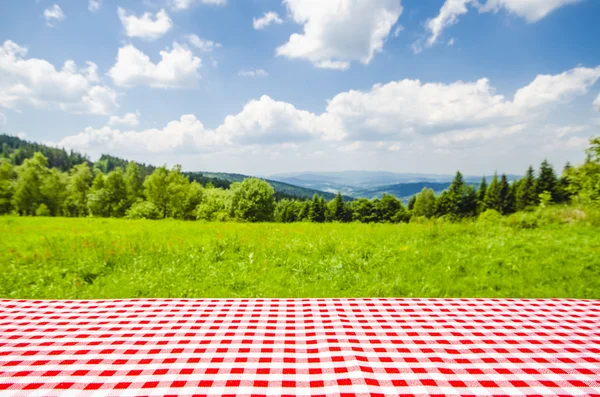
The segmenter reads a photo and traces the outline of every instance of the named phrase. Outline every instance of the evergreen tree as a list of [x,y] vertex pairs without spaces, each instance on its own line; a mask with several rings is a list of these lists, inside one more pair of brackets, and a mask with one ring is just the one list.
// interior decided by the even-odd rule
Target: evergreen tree
[[484,212],[486,208],[485,205],[485,198],[488,186],[487,181],[487,177],[483,176],[479,186],[479,188],[477,192],[477,211],[480,213]]
[[304,221],[308,220],[310,209],[312,202],[311,200],[306,200],[301,203],[297,217],[298,221]]
[[556,190],[557,182],[557,178],[555,172],[550,163],[545,159],[541,164],[540,169],[539,176],[537,180],[536,187],[536,197],[546,191],[550,193],[553,201],[556,201],[557,197]]
[[511,195],[511,187],[505,174],[502,174],[500,184],[500,213],[506,215],[512,212],[513,205]]
[[416,201],[417,195],[413,195],[409,200],[407,206],[408,210],[411,211],[414,209],[414,205]]
[[571,195],[569,191],[569,181],[568,176],[573,168],[570,163],[567,162],[559,179],[557,183],[556,190],[556,203],[568,203],[571,199]]
[[326,211],[323,200],[315,193],[311,201],[308,213],[308,220],[312,222],[323,223],[325,220],[325,211]]
[[503,207],[501,190],[502,188],[500,182],[499,184],[497,173],[495,173],[493,178],[491,182],[486,191],[485,200],[484,199],[486,209],[492,209],[502,213],[503,209],[501,208]]
[[536,183],[535,172],[532,166],[530,166],[527,171],[525,176],[521,179],[517,185],[516,194],[516,209],[521,211],[534,206],[537,204]]
[[351,213],[342,196],[341,193],[338,192],[334,199],[328,204],[330,215],[332,221],[343,222],[349,222],[351,219]]

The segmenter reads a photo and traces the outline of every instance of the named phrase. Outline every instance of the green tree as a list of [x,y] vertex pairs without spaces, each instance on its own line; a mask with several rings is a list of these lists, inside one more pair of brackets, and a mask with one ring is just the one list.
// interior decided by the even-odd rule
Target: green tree
[[107,192],[108,200],[108,217],[123,217],[128,207],[128,195],[127,186],[121,168],[117,168],[108,174],[105,180],[103,189]]
[[93,177],[92,173],[87,162],[77,165],[71,169],[69,181],[67,202],[68,212],[70,216],[86,216],[88,213],[88,195]]
[[558,180],[556,188],[556,203],[568,203],[571,199],[571,195],[569,189],[569,181],[568,176],[572,168],[571,164],[567,162],[564,168],[560,178]]
[[308,220],[312,222],[321,223],[325,222],[326,218],[326,206],[324,201],[321,197],[316,194],[315,193],[310,203],[308,214]]
[[540,166],[540,170],[536,185],[536,195],[538,196],[546,191],[550,193],[553,201],[556,201],[557,196],[556,194],[557,178],[555,172],[550,163],[545,159]]
[[253,178],[248,178],[240,183],[235,183],[230,186],[232,194],[232,211],[234,216],[239,219],[251,222],[265,222],[273,220],[275,205],[275,201],[274,196],[275,192],[272,186],[267,182],[261,179]]
[[42,194],[40,188],[43,180],[49,171],[47,167],[48,163],[46,157],[37,151],[32,158],[25,159],[22,165],[16,168],[17,178],[12,199],[14,208],[22,215],[35,215],[36,209],[42,202]]
[[229,219],[231,204],[231,190],[224,190],[220,188],[211,188],[205,190],[202,202],[196,209],[196,217],[198,220],[215,221],[225,221]]
[[417,195],[412,195],[414,196],[411,196],[408,202],[407,207],[409,211],[412,211],[414,209],[414,205],[416,201]]
[[153,173],[146,178],[143,184],[144,188],[144,192],[148,202],[151,202],[160,212],[164,219],[167,215],[169,199],[168,186],[169,182],[168,180],[169,172],[166,168],[166,166],[162,166],[155,169]]
[[423,216],[428,218],[432,217],[435,213],[436,207],[436,200],[435,193],[432,189],[424,187],[422,191],[417,195],[413,210],[413,214],[416,216]]
[[377,202],[377,206],[376,210],[378,214],[378,219],[382,222],[396,223],[408,221],[408,213],[402,202],[392,195],[387,194],[383,194],[382,198]]
[[347,205],[344,201],[343,197],[339,191],[332,201],[328,204],[330,216],[330,221],[345,222],[349,222],[352,216],[351,212]]
[[502,209],[503,205],[502,200],[502,188],[499,182],[498,177],[496,172],[490,184],[487,189],[485,197],[485,209],[492,209],[502,214]]
[[15,179],[16,175],[14,168],[9,161],[4,159],[0,159],[0,214],[6,214],[12,212],[12,204],[11,200],[14,192],[13,181]]
[[500,193],[501,211],[500,211],[503,215],[507,215],[514,212],[515,202],[514,190],[511,187],[505,174],[502,174],[500,184]]
[[184,219],[186,210],[185,203],[190,183],[186,176],[182,174],[180,165],[177,165],[172,168],[167,177],[167,208],[168,216],[177,219]]
[[477,207],[478,213],[480,213],[484,212],[486,208],[485,205],[485,196],[488,188],[487,179],[485,176],[483,176],[478,189],[477,192]]
[[132,204],[142,197],[143,193],[143,179],[140,167],[134,162],[130,161],[127,165],[124,176],[125,181],[127,189],[127,198],[129,203]]
[[377,211],[373,201],[369,200],[365,198],[360,198],[353,201],[351,206],[354,221],[358,221],[362,223],[372,223],[377,221]]
[[298,217],[297,215],[298,221],[304,221],[308,220],[311,204],[311,200],[306,200],[301,203],[301,204],[299,208]]
[[68,176],[55,168],[48,171],[41,181],[40,192],[42,196],[42,203],[45,204],[47,211],[50,216],[61,216],[64,209],[68,194],[67,190],[68,184]]
[[193,181],[195,182],[190,183],[187,190],[183,208],[184,212],[184,219],[189,220],[196,220],[196,209],[202,202],[204,195],[204,189],[200,183]]
[[517,186],[516,195],[516,209],[520,211],[534,206],[537,204],[536,183],[535,172],[532,166],[530,166],[527,171],[525,176],[520,180]]

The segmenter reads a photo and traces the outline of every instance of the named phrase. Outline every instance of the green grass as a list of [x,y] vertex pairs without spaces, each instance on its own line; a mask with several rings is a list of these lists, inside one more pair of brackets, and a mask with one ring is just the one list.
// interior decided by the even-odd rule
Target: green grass
[[34,218],[0,217],[0,298],[87,299],[158,297],[430,297],[600,298],[600,229],[586,221],[543,222],[539,226],[516,219],[498,224],[487,222],[405,224],[397,225],[331,224],[258,224],[100,219]]

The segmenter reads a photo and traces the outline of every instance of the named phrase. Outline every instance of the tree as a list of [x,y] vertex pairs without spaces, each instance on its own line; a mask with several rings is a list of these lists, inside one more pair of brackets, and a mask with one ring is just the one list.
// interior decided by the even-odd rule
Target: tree
[[322,198],[315,193],[311,201],[307,217],[309,221],[314,222],[320,223],[325,222],[326,214],[326,204]]
[[106,191],[108,200],[108,217],[121,217],[125,215],[125,212],[129,206],[128,203],[128,196],[127,187],[122,170],[118,168],[108,174],[105,180],[103,189]]
[[11,212],[12,208],[12,204],[11,200],[14,192],[13,181],[16,175],[14,169],[14,168],[10,162],[4,159],[0,159],[0,214],[6,214]]
[[135,162],[131,161],[127,164],[124,176],[125,181],[127,190],[127,199],[130,204],[132,204],[142,197],[143,191],[143,179],[140,168]]
[[338,192],[334,199],[328,204],[330,216],[329,220],[333,221],[342,222],[350,222],[352,215],[341,194]]
[[413,214],[417,216],[423,216],[429,218],[433,216],[435,212],[436,208],[436,200],[435,193],[432,189],[424,187],[422,191],[417,195],[413,210]]
[[187,190],[183,208],[184,214],[184,219],[189,220],[196,220],[196,209],[202,202],[204,195],[204,189],[200,183],[193,181],[195,182],[190,183]]
[[86,216],[88,213],[88,195],[93,176],[87,161],[72,168],[69,181],[68,192],[67,205],[69,209],[68,211],[71,216]]
[[273,220],[275,205],[275,201],[274,196],[275,192],[272,186],[267,182],[261,179],[253,178],[248,178],[240,183],[235,183],[231,185],[230,189],[232,193],[232,211],[234,216],[239,219],[251,222],[265,222]]
[[502,214],[502,195],[501,190],[502,188],[498,180],[497,172],[495,173],[491,182],[487,189],[485,197],[485,209],[492,209]]
[[358,221],[362,223],[371,223],[377,221],[377,211],[375,206],[373,202],[365,198],[360,198],[352,202],[352,208],[353,220]]
[[458,219],[469,216],[475,216],[477,212],[477,193],[471,186],[467,186],[461,173],[457,172],[452,182],[447,191],[445,191],[439,199],[436,211],[439,215],[449,215],[451,219]]
[[412,211],[414,209],[414,205],[416,201],[416,196],[418,195],[415,195],[411,196],[408,202],[408,203],[407,207],[409,211]]
[[41,180],[40,192],[42,197],[41,201],[45,205],[48,215],[46,216],[58,216],[62,215],[67,197],[68,176],[55,168],[48,171]]
[[564,168],[560,178],[558,180],[556,188],[556,203],[565,203],[570,201],[571,197],[569,190],[569,181],[568,176],[572,168],[571,164],[567,162]]
[[308,220],[308,216],[310,211],[311,204],[311,200],[306,200],[301,203],[298,214],[297,219],[298,217],[298,221],[304,221]]
[[37,151],[32,158],[25,159],[22,165],[16,168],[17,178],[12,199],[12,202],[16,210],[23,215],[35,215],[36,209],[42,202],[42,194],[40,188],[44,178],[49,171],[47,167],[48,163],[46,157]]
[[212,188],[205,190],[202,202],[196,209],[196,219],[210,221],[224,221],[229,219],[231,204],[231,190],[224,190],[220,188]]
[[512,194],[512,190],[506,175],[502,173],[500,184],[500,207],[501,211],[498,211],[505,215],[509,214],[514,212],[514,194]]
[[485,211],[485,197],[488,185],[487,182],[487,177],[483,176],[479,186],[479,189],[477,191],[477,207],[478,213],[481,213]]
[[407,211],[402,202],[392,195],[387,194],[383,194],[381,200],[377,201],[376,206],[376,211],[378,216],[379,221],[384,222],[395,223],[404,222],[408,220],[408,215]]
[[178,219],[183,219],[185,215],[185,202],[188,191],[189,181],[186,176],[182,174],[180,165],[177,165],[172,168],[167,177],[167,210],[168,216]]
[[536,185],[535,172],[532,166],[530,166],[527,171],[525,176],[520,180],[517,186],[516,195],[516,209],[520,211],[535,206],[537,202]]
[[536,195],[538,196],[544,192],[548,192],[551,194],[553,201],[556,201],[556,192],[557,178],[553,168],[550,163],[545,159],[541,164],[540,169],[539,176],[537,180],[536,187]]
[[162,166],[155,169],[153,173],[146,178],[143,184],[145,195],[148,201],[155,205],[157,209],[161,212],[163,219],[167,216],[168,205],[169,199],[168,194],[168,186],[169,182],[168,179],[169,173],[165,166]]

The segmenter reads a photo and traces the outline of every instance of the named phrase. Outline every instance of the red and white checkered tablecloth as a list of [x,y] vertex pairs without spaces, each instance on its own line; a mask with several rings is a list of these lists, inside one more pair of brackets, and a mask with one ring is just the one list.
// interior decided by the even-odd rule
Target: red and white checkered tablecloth
[[600,396],[600,301],[562,300],[511,300],[361,299],[282,299],[174,300],[145,299],[104,301],[0,301],[0,395],[147,396],[180,395],[280,396],[285,395],[320,396]]

